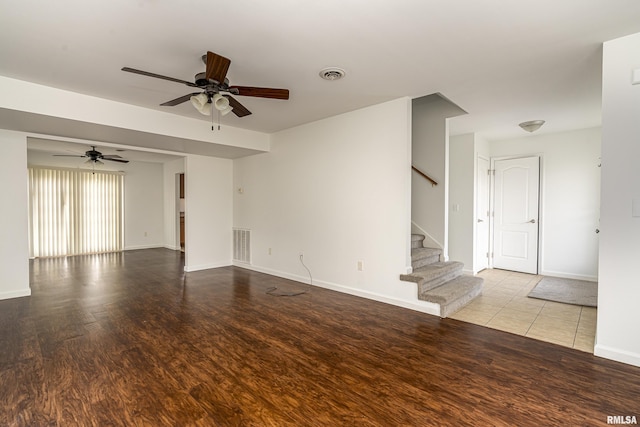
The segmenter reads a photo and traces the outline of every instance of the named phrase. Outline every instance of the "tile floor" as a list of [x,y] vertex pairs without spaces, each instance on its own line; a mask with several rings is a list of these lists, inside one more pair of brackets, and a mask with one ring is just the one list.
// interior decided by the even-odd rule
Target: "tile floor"
[[451,318],[553,343],[587,352],[593,353],[596,323],[596,308],[571,305],[535,299],[526,296],[543,276],[526,274],[502,270],[488,269],[479,273],[478,277],[484,278],[483,294],[459,311],[450,316]]

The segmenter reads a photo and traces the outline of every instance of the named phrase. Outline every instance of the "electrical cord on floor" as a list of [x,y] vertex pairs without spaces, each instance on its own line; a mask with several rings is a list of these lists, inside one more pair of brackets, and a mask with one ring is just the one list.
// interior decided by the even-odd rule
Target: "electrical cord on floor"
[[311,288],[312,282],[312,275],[310,270],[305,264],[303,258],[303,254],[300,254],[299,258],[302,265],[307,271],[309,275],[310,280],[309,284],[308,289],[300,291],[294,290],[290,291],[280,290],[276,287],[271,287],[266,290],[266,294],[274,296],[296,296],[304,294],[309,292]]

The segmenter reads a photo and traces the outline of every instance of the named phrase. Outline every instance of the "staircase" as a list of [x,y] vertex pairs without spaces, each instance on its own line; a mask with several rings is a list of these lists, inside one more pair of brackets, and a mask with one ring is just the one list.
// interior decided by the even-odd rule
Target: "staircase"
[[462,275],[463,263],[455,261],[441,262],[442,249],[423,247],[424,235],[413,234],[411,239],[412,257],[412,266],[413,272],[409,274],[402,274],[399,279],[416,283],[418,287],[418,299],[439,304],[440,308],[440,317],[447,317],[460,309],[482,293],[483,279],[478,277]]

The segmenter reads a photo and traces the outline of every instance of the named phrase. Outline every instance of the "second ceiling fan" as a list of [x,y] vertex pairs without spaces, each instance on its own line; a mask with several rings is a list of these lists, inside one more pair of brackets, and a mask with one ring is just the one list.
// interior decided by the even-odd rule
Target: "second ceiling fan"
[[204,115],[210,115],[213,107],[223,115],[232,112],[239,117],[243,117],[252,113],[231,95],[247,96],[285,100],[289,99],[289,91],[285,89],[280,89],[230,85],[226,77],[231,61],[227,58],[209,51],[201,57],[206,66],[205,72],[196,74],[194,83],[187,81],[127,67],[123,67],[122,71],[134,73],[184,84],[190,87],[198,88],[203,91],[191,93],[161,104],[161,106],[175,106],[190,100],[196,109]]

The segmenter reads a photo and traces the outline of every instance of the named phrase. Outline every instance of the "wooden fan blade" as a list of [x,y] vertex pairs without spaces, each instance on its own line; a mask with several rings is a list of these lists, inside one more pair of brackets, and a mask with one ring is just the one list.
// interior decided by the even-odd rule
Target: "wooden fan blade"
[[68,157],[76,157],[83,158],[88,156],[82,155],[62,155],[54,154],[51,156]]
[[138,74],[142,75],[161,79],[175,82],[184,84],[191,87],[199,87],[194,83],[175,78],[164,76],[157,74],[131,68],[127,67],[124,67],[120,70],[124,71]]
[[103,155],[102,158],[105,159],[121,159],[122,157],[118,155]]
[[239,117],[243,117],[252,114],[250,111],[234,98],[229,95],[222,95],[225,97],[229,100],[229,105],[233,108],[232,112],[237,116]]
[[207,52],[206,69],[205,78],[208,80],[214,80],[221,84],[224,83],[226,75],[228,71],[231,62],[229,59],[209,51]]
[[174,106],[180,104],[189,100],[192,96],[198,95],[201,93],[197,92],[199,93],[194,93],[188,94],[170,101],[160,104],[162,106]]
[[237,90],[237,95],[257,97],[286,100],[289,99],[289,90],[287,89],[261,88],[257,87],[237,86],[232,86],[228,89],[233,90]]

